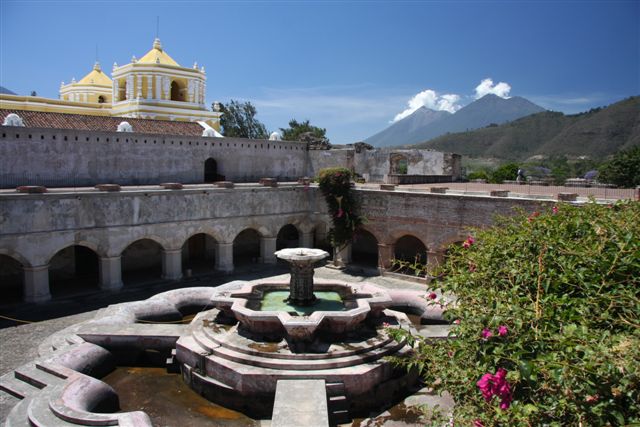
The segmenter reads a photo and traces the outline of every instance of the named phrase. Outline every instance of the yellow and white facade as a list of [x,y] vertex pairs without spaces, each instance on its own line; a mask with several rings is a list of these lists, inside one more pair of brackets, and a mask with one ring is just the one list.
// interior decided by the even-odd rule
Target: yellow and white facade
[[37,97],[13,95],[0,95],[0,108],[9,109],[124,117],[200,122],[220,131],[219,119],[222,113],[206,110],[206,76],[204,67],[198,68],[196,64],[191,68],[181,66],[163,50],[160,40],[156,38],[150,51],[137,60],[134,55],[130,63],[122,66],[114,64],[110,79],[102,70],[99,63],[94,64],[93,70],[79,81],[72,80],[69,84],[61,83],[59,100]]

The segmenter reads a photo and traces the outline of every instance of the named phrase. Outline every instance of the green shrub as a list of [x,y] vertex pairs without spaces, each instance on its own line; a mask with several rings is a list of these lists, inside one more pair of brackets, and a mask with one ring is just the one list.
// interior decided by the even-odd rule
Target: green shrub
[[333,228],[328,232],[328,237],[333,247],[340,248],[344,246],[352,240],[354,231],[358,225],[362,224],[363,220],[357,213],[357,204],[351,184],[353,174],[351,170],[339,167],[337,168],[328,168],[320,170],[318,179],[320,188],[326,200],[332,219]]
[[442,272],[444,276],[438,286],[456,301],[445,305],[445,317],[453,323],[451,339],[432,343],[416,338],[417,346],[414,358],[409,363],[420,368],[425,380],[438,391],[448,390],[456,402],[453,418],[456,426],[522,425],[579,426],[625,425],[640,422],[640,202],[628,202],[608,206],[591,203],[581,207],[562,204],[546,212],[500,219],[495,227],[475,231],[464,244],[453,247]]

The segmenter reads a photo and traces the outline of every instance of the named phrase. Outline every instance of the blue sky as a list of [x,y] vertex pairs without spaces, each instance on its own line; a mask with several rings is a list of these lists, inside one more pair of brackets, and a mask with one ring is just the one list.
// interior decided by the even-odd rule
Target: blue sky
[[356,142],[376,133],[420,105],[454,111],[484,93],[524,97],[548,109],[570,113],[608,104],[640,92],[640,1],[243,1],[22,1],[0,0],[0,85],[24,95],[34,90],[41,96],[57,97],[60,82],[78,79],[90,71],[97,53],[104,70],[110,70],[114,61],[122,65],[150,50],[156,31],[156,16],[160,16],[160,38],[166,51],[183,66],[191,66],[195,60],[206,67],[208,106],[212,101],[247,100],[257,106],[259,118],[270,131],[286,126],[291,117],[326,128],[332,143]]

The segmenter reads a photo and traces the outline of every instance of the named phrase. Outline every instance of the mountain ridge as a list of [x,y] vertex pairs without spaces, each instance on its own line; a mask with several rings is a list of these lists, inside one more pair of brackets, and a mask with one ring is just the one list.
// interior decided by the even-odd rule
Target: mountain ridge
[[382,131],[367,138],[365,142],[377,147],[416,144],[439,136],[448,133],[483,127],[492,123],[498,124],[506,122],[545,110],[541,107],[521,97],[502,98],[492,94],[488,94],[467,105],[454,113],[432,110],[425,107],[421,107],[410,115],[394,123]]
[[522,161],[534,156],[585,156],[600,158],[611,155],[618,151],[640,144],[640,96],[632,96],[603,108],[594,109],[583,113],[568,115],[558,112],[547,111],[531,115],[497,126],[490,126],[475,130],[444,135],[422,143],[411,145],[415,148],[423,148],[454,152],[469,157]]

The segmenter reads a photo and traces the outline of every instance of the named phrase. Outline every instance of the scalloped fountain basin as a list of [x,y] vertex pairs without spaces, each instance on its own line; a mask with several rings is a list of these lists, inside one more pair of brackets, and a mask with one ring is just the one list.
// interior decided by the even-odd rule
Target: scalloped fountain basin
[[348,309],[339,292],[331,291],[318,291],[314,292],[316,299],[313,305],[308,305],[300,306],[288,302],[289,291],[273,290],[264,292],[262,298],[255,301],[255,305],[250,299],[249,308],[259,311],[283,311],[287,312],[293,316],[302,316],[309,315],[316,311],[343,311]]
[[312,306],[313,312],[308,315],[292,315],[286,311],[260,311],[259,306],[264,293],[275,291],[286,292],[289,287],[289,283],[264,281],[256,282],[245,282],[238,291],[221,292],[210,300],[215,307],[238,320],[245,330],[251,333],[271,337],[284,337],[290,341],[312,341],[319,331],[329,331],[333,334],[341,334],[355,330],[368,316],[379,316],[386,306],[391,305],[391,299],[385,290],[374,285],[365,283],[356,285],[325,280],[314,281],[315,292],[332,292],[341,295],[345,308],[340,310],[317,310]]

